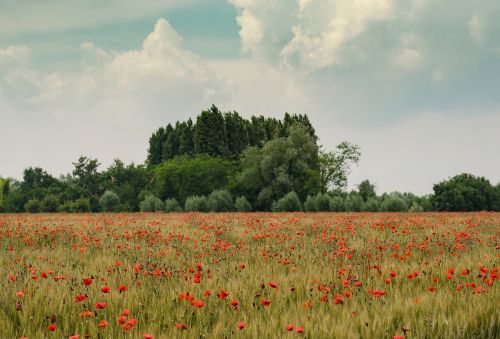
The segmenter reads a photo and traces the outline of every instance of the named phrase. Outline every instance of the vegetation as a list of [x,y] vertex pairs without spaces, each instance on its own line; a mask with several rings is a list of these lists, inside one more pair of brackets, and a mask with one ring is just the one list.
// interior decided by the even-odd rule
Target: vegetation
[[2,282],[0,293],[0,338],[191,338],[210,337],[279,338],[283,337],[326,338],[498,338],[500,333],[500,316],[498,309],[500,290],[497,254],[500,214],[469,213],[437,214],[370,213],[333,215],[328,213],[180,214],[148,214],[27,215],[0,215],[3,251],[0,257],[0,275]]
[[[160,128],[150,136],[147,159],[145,165],[125,164],[117,158],[107,169],[101,170],[98,159],[82,156],[78,158],[71,173],[55,178],[39,167],[25,169],[21,180],[0,177],[0,212],[16,213],[21,212],[88,212],[159,211],[178,212],[183,210],[225,212],[234,210],[239,211],[304,210],[308,212],[332,211],[336,212],[417,211],[500,211],[500,183],[494,186],[485,178],[464,173],[434,185],[434,194],[420,197],[408,192],[393,192],[377,195],[375,185],[365,179],[351,192],[347,191],[349,170],[360,162],[361,151],[358,145],[343,141],[332,151],[323,150],[318,144],[318,139],[307,115],[291,115],[286,113],[282,120],[260,116],[245,119],[236,112],[222,112],[214,106],[200,114],[194,121],[190,119]],[[287,200],[287,196],[293,197],[293,202]]]

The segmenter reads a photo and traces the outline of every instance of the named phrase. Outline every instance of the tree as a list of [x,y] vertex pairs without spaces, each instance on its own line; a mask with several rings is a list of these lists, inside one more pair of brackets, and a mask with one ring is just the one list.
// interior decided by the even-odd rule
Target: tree
[[252,206],[245,196],[239,196],[235,201],[235,210],[238,212],[248,212],[252,211]]
[[395,192],[388,194],[384,194],[380,206],[381,211],[388,212],[404,212],[408,210],[408,206],[406,202],[401,196],[401,195],[396,192]]
[[319,159],[321,188],[324,194],[330,190],[337,191],[343,191],[346,187],[351,165],[358,164],[361,154],[359,146],[345,141],[336,146],[336,150],[332,152],[320,152]]
[[140,203],[140,211],[143,212],[154,212],[163,211],[164,209],[164,204],[161,199],[154,195],[150,194],[148,194]]
[[31,213],[37,213],[41,212],[41,204],[39,200],[35,198],[29,199],[25,206],[25,211]]
[[103,211],[108,212],[115,212],[119,210],[120,199],[119,198],[117,194],[110,190],[106,190],[104,194],[100,197],[99,203]]
[[6,179],[0,177],[0,212],[4,212],[5,210],[5,201],[7,197],[9,190],[9,181]]
[[208,206],[211,211],[216,212],[228,212],[234,210],[233,197],[229,191],[225,190],[215,190],[209,195],[208,200]]
[[371,184],[369,180],[363,180],[358,186],[358,193],[362,198],[364,202],[366,202],[371,198],[376,197],[375,186]]
[[496,204],[496,199],[495,190],[488,180],[483,177],[478,177],[465,173],[456,176],[448,180],[443,181],[434,185],[434,195],[432,199],[434,207],[439,211],[476,211],[485,210],[489,211],[493,210]]
[[52,194],[48,194],[50,195],[45,196],[41,202],[41,210],[44,212],[49,213],[53,213],[58,211],[59,209],[59,201],[58,197]]
[[212,105],[210,109],[201,113],[197,118],[194,137],[195,151],[198,154],[206,154],[212,156],[226,157],[228,154],[228,138],[224,118],[222,114],[216,106]]
[[166,132],[165,128],[161,127],[150,137],[149,142],[148,154],[146,162],[149,166],[154,166],[162,162],[163,150],[164,144],[168,136]]
[[229,157],[232,159],[239,159],[240,155],[249,144],[249,138],[246,126],[245,121],[237,112],[229,112],[224,115],[227,134]]
[[287,212],[302,211],[302,205],[297,193],[296,193],[292,191],[287,194],[273,203],[272,210],[275,212]]
[[182,212],[182,209],[176,199],[172,198],[165,200],[165,212],[173,213],[174,212]]
[[242,170],[236,178],[233,190],[250,198],[253,205],[262,210],[268,210],[272,202],[295,190],[301,200],[306,198],[308,194],[316,194],[319,190],[318,150],[313,138],[309,134],[308,129],[299,124],[290,127],[288,138],[276,138],[265,143],[262,148],[250,147],[244,152],[240,162]]
[[206,197],[204,196],[190,196],[186,199],[185,204],[185,208],[183,209],[187,212],[193,212],[191,211],[200,212],[208,212],[209,210],[208,202]]

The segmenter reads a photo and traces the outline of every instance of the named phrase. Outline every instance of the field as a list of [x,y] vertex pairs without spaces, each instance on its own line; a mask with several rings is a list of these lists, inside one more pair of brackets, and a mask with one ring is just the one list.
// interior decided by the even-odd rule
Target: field
[[235,213],[231,214],[79,214],[0,215],[1,256],[0,261],[0,338],[171,338],[175,337],[198,338],[302,338],[498,338],[500,334],[500,294],[498,266],[500,262],[500,214],[488,213],[460,214],[392,214],[382,213],[334,214],[328,213],[306,214]]

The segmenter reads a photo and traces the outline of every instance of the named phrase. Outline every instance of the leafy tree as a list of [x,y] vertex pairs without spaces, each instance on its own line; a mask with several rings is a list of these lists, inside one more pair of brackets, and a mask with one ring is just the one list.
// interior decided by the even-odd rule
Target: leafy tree
[[375,186],[371,184],[369,180],[363,180],[358,186],[358,194],[360,195],[364,202],[369,201],[367,200],[373,197],[376,197]]
[[345,196],[344,203],[345,211],[350,212],[358,212],[362,211],[364,202],[363,201],[362,197],[356,193],[351,193]]
[[165,204],[165,212],[173,213],[174,212],[182,212],[182,209],[179,204],[175,198],[169,198],[171,199],[166,199]]
[[165,207],[164,204],[161,199],[154,195],[150,194],[149,193],[140,203],[140,211],[143,212],[154,212],[163,211]]
[[31,213],[37,213],[41,212],[41,204],[39,200],[35,198],[29,200],[28,201],[25,206],[25,211]]
[[396,193],[392,193],[390,194],[385,194],[382,199],[380,206],[381,211],[388,212],[404,212],[408,210],[408,207],[406,201],[402,198],[400,194]]
[[153,187],[156,194],[163,199],[170,198],[174,198],[182,203],[189,195],[203,195],[210,194],[212,191],[223,188],[228,184],[229,178],[235,174],[237,169],[237,164],[232,161],[220,158],[216,158],[205,155],[198,155],[193,158],[186,156],[180,156],[164,162],[154,170],[154,182]]
[[99,207],[98,198],[102,194],[102,190],[99,184],[99,175],[98,168],[100,164],[97,159],[94,159],[82,156],[76,161],[78,162],[73,163],[74,169],[72,173],[74,178],[75,185],[80,188],[85,192],[85,197],[89,199],[91,206],[91,211],[98,211]]
[[45,196],[41,202],[41,209],[43,212],[52,213],[57,212],[59,209],[59,200],[57,196],[53,194],[48,194],[50,195]]
[[210,211],[217,212],[228,212],[234,210],[233,197],[229,191],[225,190],[215,190],[209,195],[208,200],[208,206]]
[[249,138],[247,128],[244,120],[236,111],[231,113],[225,113],[224,117],[227,134],[229,157],[232,159],[239,159],[240,155],[249,144]]
[[110,190],[106,190],[104,194],[100,197],[99,203],[103,211],[108,212],[115,212],[119,210],[120,200],[119,196],[117,194]]
[[239,196],[235,201],[235,210],[239,212],[248,212],[252,211],[252,206],[245,196]]
[[185,204],[185,208],[183,209],[187,212],[190,211],[203,212],[207,212],[209,211],[209,207],[207,199],[205,196],[190,196],[186,199]]
[[302,211],[302,206],[298,194],[292,191],[287,194],[273,203],[272,210],[275,212],[287,212]]
[[362,206],[362,211],[369,212],[378,212],[380,209],[380,203],[379,199],[375,196],[371,196],[373,197],[368,198],[368,200],[364,202],[364,203]]
[[250,147],[244,152],[241,161],[242,170],[238,175],[233,190],[250,198],[259,209],[268,209],[270,202],[283,196],[294,190],[300,198],[305,199],[308,194],[314,194],[319,191],[319,169],[317,165],[317,154],[318,150],[313,138],[309,134],[304,126],[298,124],[290,127],[288,138],[276,138],[265,143],[262,148]]
[[343,191],[347,185],[347,179],[351,165],[358,164],[361,154],[359,145],[352,144],[344,141],[337,145],[336,150],[332,152],[321,152],[319,156],[320,172],[320,180],[323,193],[325,193],[329,190],[338,191]]
[[212,156],[224,157],[228,155],[228,140],[224,117],[217,107],[213,105],[210,109],[201,113],[197,118],[194,136],[195,152],[199,154],[206,154]]
[[496,202],[495,191],[493,187],[488,180],[483,177],[476,177],[470,174],[464,173],[434,185],[434,192],[433,203],[435,208],[439,211],[469,211],[492,210]]
[[329,210],[332,212],[342,212],[346,211],[344,200],[341,196],[333,196],[330,202]]
[[306,200],[304,204],[304,211],[309,212],[314,212],[329,211],[331,198],[328,194],[324,194],[320,192],[313,196],[309,195]]
[[150,137],[149,141],[148,156],[146,161],[148,165],[153,166],[158,164],[162,162],[164,144],[168,136],[166,132],[165,128],[161,127]]

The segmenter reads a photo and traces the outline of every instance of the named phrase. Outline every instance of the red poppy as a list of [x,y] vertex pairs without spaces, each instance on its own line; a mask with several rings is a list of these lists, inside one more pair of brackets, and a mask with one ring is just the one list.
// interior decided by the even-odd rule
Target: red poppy
[[268,282],[268,285],[272,288],[278,288],[278,284],[276,282],[272,281]]
[[221,299],[225,299],[229,294],[230,293],[223,290],[221,290],[218,295],[219,298]]
[[296,329],[297,333],[303,333],[304,331],[303,327],[299,326],[298,325]]
[[294,330],[294,326],[293,324],[289,324],[286,326],[286,330],[288,331],[292,331]]
[[271,304],[271,300],[264,298],[263,297],[260,301],[263,306],[269,306]]
[[101,320],[97,326],[104,329],[105,328],[108,326],[108,322],[105,320]]
[[57,327],[57,325],[55,324],[52,324],[48,325],[48,330],[52,332],[56,331]]
[[236,327],[240,330],[243,330],[246,326],[246,324],[244,322],[240,321],[236,323]]
[[92,284],[93,280],[92,278],[84,278],[83,280],[83,284],[87,286],[91,284]]
[[178,323],[175,325],[177,329],[183,330],[187,329],[187,325],[180,323]]
[[98,302],[95,304],[95,308],[98,309],[103,309],[107,306],[107,302]]
[[78,295],[76,296],[75,297],[75,301],[78,302],[84,301],[84,300],[88,298],[84,295]]
[[106,286],[104,287],[102,287],[101,290],[102,293],[109,293],[110,291],[110,287]]
[[144,339],[152,339],[155,337],[151,334],[147,333],[144,334]]
[[119,285],[118,289],[120,293],[128,290],[128,288],[124,285]]

